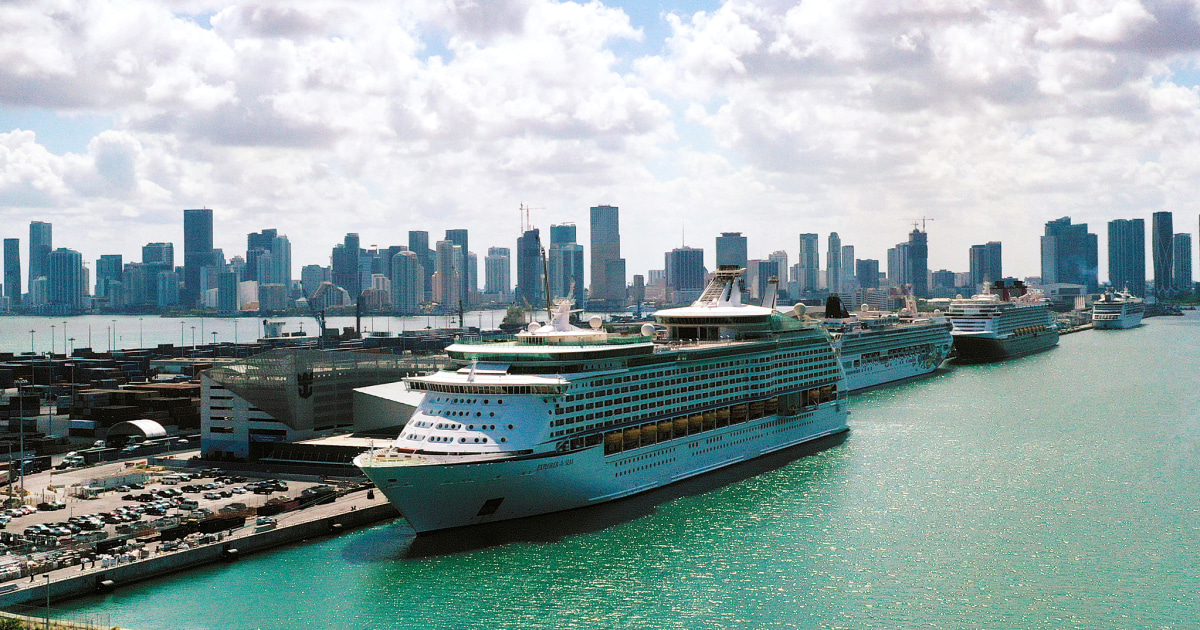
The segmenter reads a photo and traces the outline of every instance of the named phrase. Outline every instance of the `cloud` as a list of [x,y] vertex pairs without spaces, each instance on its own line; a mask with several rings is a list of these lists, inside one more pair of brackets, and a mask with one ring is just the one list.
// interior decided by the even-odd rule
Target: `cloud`
[[103,115],[117,122],[75,154],[53,155],[29,131],[0,129],[0,211],[11,226],[33,219],[68,221],[90,236],[76,248],[112,246],[133,254],[143,242],[178,238],[179,209],[204,205],[217,209],[217,244],[239,252],[247,232],[273,226],[292,237],[297,264],[320,262],[341,233],[358,230],[369,244],[405,243],[408,229],[472,228],[474,246],[513,245],[517,203],[546,207],[534,222],[586,221],[587,206],[613,202],[627,212],[626,249],[631,271],[662,267],[661,254],[685,227],[690,244],[708,247],[718,231],[740,229],[750,235],[752,255],[795,248],[798,232],[837,230],[864,257],[879,258],[909,230],[904,219],[930,215],[933,265],[963,270],[969,244],[999,239],[1021,273],[1036,273],[1039,224],[1067,213],[1095,222],[1162,209],[1195,209],[1200,190],[1198,90],[1173,82],[1172,70],[1200,61],[1200,26],[1193,3],[1136,0],[1028,2],[828,0],[728,0],[711,11],[665,13],[672,33],[654,53],[634,60],[620,55],[645,32],[621,10],[600,2],[443,0],[278,3],[49,0],[0,6],[0,106]]

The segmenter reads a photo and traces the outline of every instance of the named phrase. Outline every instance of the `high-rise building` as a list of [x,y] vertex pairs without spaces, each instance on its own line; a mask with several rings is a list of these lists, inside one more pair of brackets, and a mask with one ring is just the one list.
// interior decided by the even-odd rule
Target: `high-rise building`
[[509,248],[499,247],[490,247],[485,260],[485,294],[497,296],[500,301],[506,301],[511,291],[511,257]]
[[748,250],[747,237],[743,236],[741,232],[723,232],[716,240],[716,263],[719,268],[724,265],[735,265],[741,268],[745,268],[748,261]]
[[860,259],[855,261],[855,274],[856,280],[860,288],[866,289],[871,288],[879,288],[879,261],[874,259]]
[[1045,223],[1045,233],[1041,238],[1042,278],[1043,284],[1076,284],[1085,286],[1088,292],[1098,291],[1098,243],[1096,235],[1087,232],[1087,223],[1073,224],[1068,216]]
[[887,252],[888,267],[887,272],[889,284],[901,289],[911,289],[910,284],[908,259],[909,243],[898,243],[894,248],[890,248]]
[[858,288],[855,276],[855,250],[853,245],[843,245],[841,251],[841,259],[840,263],[841,275],[841,285],[839,289],[841,293],[851,294]]
[[594,308],[615,310],[623,308],[626,299],[625,270],[625,260],[621,258],[619,224],[619,209],[613,206],[602,205],[590,208],[591,269],[589,302]]
[[301,271],[301,286],[303,293],[306,298],[312,297],[323,282],[330,281],[330,272],[329,268],[314,264],[304,266]]
[[[96,262],[95,284],[94,297],[106,299],[110,306],[120,306],[119,292],[123,282],[123,272],[124,268],[122,254],[102,255]],[[114,295],[115,291],[119,295]],[[114,297],[118,299],[114,301]]]
[[928,285],[928,255],[927,234],[923,231],[914,228],[909,236],[906,265],[908,282],[913,286],[912,295],[922,299],[930,297]]
[[409,314],[418,312],[421,303],[424,295],[424,272],[416,252],[406,250],[397,252],[391,259],[392,291],[392,305],[394,310],[401,313]]
[[279,235],[272,240],[270,250],[272,267],[268,279],[268,283],[282,285],[290,290],[292,283],[292,262],[290,242],[286,235]]
[[148,243],[142,247],[142,262],[145,264],[161,264],[163,268],[173,270],[175,265],[174,264],[173,243]]
[[1174,266],[1173,257],[1173,220],[1172,213],[1164,211],[1152,213],[1152,256],[1154,276],[1154,288],[1156,297],[1167,297],[1171,295],[1173,284],[1172,275]]
[[551,225],[550,230],[551,246],[558,244],[567,244],[576,243],[577,233],[575,223],[565,223],[557,225]]
[[342,244],[334,247],[331,258],[331,280],[337,286],[346,290],[353,300],[357,300],[357,296],[361,290],[361,278],[359,264],[361,250],[359,237],[357,233],[347,233]]
[[218,274],[217,291],[217,308],[219,313],[229,315],[237,313],[239,309],[239,288],[240,283],[238,273],[234,271],[223,271]]
[[994,282],[1002,278],[1001,243],[996,241],[992,241],[985,244],[971,246],[969,252],[971,286],[974,291],[985,283]]
[[416,254],[425,274],[425,295],[422,302],[432,300],[432,277],[435,271],[435,264],[433,254],[429,247],[429,236],[427,231],[408,231],[408,249]]
[[704,287],[704,280],[705,274],[703,249],[685,246],[671,250],[665,254],[667,287],[674,297],[673,301],[677,303],[689,303],[697,300]]
[[780,276],[779,260],[756,260],[752,263],[756,270],[754,276],[753,296],[760,300],[769,298],[769,289],[772,279],[778,280]]
[[517,242],[517,284],[515,292],[515,300],[517,304],[530,306],[536,309],[545,307],[545,302],[543,286],[544,282],[544,275],[540,252],[541,251],[540,234],[539,229],[533,228],[524,232]]
[[179,274],[174,271],[162,271],[157,274],[157,306],[160,308],[171,308],[179,305],[180,295],[180,281]]
[[184,290],[181,296],[181,303],[187,307],[197,306],[201,297],[201,276],[203,268],[219,266],[214,256],[213,239],[213,211],[209,209],[184,209]]
[[1113,220],[1108,223],[1108,270],[1109,280],[1114,289],[1127,292],[1144,298],[1146,281],[1144,220],[1139,218],[1130,220],[1122,219]]
[[22,299],[21,265],[19,247],[19,238],[6,238],[4,242],[4,280],[3,284],[4,294],[9,298],[10,307],[15,308],[21,305]]
[[258,233],[248,233],[247,240],[246,267],[244,277],[252,279],[258,279],[261,283],[270,281],[270,269],[265,273],[260,273],[258,266],[258,256],[272,251],[273,242],[277,235],[277,229],[264,229]]
[[584,248],[575,242],[576,228],[574,224],[551,225],[551,245],[547,253],[550,291],[554,299],[571,296],[575,305],[579,308],[584,308],[585,283]]
[[52,243],[52,223],[38,221],[31,221],[30,226],[29,253],[29,279],[30,283],[38,277],[48,277],[48,258],[53,248]]
[[85,281],[82,255],[77,251],[66,248],[57,248],[47,258],[48,303],[55,313],[62,313],[76,311],[82,309],[82,300],[85,294]]
[[1190,233],[1176,233],[1173,239],[1173,261],[1172,284],[1174,290],[1178,293],[1191,293],[1193,286],[1192,249],[1192,242]]
[[464,306],[470,304],[471,298],[470,294],[477,290],[476,275],[471,273],[467,260],[469,252],[468,229],[447,229],[445,233],[445,239],[460,247],[463,263],[459,271],[461,279],[459,299]]
[[799,260],[799,288],[801,292],[814,292],[819,290],[819,238],[817,234],[805,233],[799,236],[800,241]]
[[830,293],[835,293],[841,290],[841,250],[842,248],[840,238],[836,232],[831,232],[828,238],[827,246],[826,277],[826,285]]
[[433,282],[433,301],[438,303],[444,310],[457,310],[460,305],[459,299],[462,294],[463,278],[462,274],[465,263],[465,257],[462,251],[461,247],[448,240],[436,242],[435,253],[437,270],[434,275]]

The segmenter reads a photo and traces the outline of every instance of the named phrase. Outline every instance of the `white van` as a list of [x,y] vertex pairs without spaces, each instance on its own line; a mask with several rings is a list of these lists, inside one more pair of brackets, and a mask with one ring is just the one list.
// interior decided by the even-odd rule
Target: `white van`
[[182,482],[182,478],[178,475],[167,475],[161,478],[161,483],[164,485],[176,485]]

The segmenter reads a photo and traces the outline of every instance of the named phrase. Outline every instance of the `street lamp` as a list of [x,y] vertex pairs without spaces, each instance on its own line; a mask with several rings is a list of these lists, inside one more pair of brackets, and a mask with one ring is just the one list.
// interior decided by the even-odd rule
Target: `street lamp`
[[233,321],[235,330],[235,346],[237,346],[238,342],[238,319],[234,317]]
[[190,326],[193,349],[193,359],[196,355],[196,348],[195,333],[196,327],[194,326]]
[[185,343],[184,332],[185,321],[181,319],[180,323],[181,329],[181,340],[180,345],[181,359],[183,356],[183,351],[185,347]]
[[55,330],[57,326],[55,324],[51,324],[52,333],[51,340],[51,345],[50,354],[53,355],[54,349],[54,344],[56,340],[56,332]]
[[144,349],[145,347],[144,343],[143,330],[143,318],[138,317],[139,325],[139,348]]
[[112,324],[112,339],[113,341],[112,346],[114,349],[116,344],[117,338],[116,319],[111,320]]

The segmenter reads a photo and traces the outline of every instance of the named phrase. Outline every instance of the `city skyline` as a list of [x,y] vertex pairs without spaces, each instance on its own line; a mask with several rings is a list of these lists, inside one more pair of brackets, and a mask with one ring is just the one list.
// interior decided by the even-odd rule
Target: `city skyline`
[[[290,237],[294,272],[330,247],[330,234],[360,233],[366,245],[403,244],[408,230],[464,229],[495,236],[473,250],[516,243],[519,204],[535,205],[533,225],[587,224],[589,207],[609,203],[626,210],[622,251],[629,272],[658,268],[662,252],[684,245],[704,248],[710,266],[713,235],[741,230],[755,252],[796,251],[795,234],[837,232],[860,253],[878,260],[919,218],[929,216],[929,269],[967,270],[968,249],[935,244],[1003,242],[1012,275],[1037,275],[1041,224],[1060,215],[1090,225],[1171,210],[1191,233],[1200,199],[1200,136],[1195,7],[1151,4],[978,8],[862,5],[779,4],[747,0],[583,3],[566,2],[428,3],[235,7],[198,0],[176,14],[163,2],[86,3],[59,21],[48,4],[13,6],[0,77],[0,217],[9,225],[40,219],[76,233],[56,235],[56,243],[83,251],[89,261],[107,252],[132,260],[145,242],[182,242],[174,217],[178,208],[214,209],[214,248],[239,252],[243,235],[273,226]],[[111,244],[108,252],[85,251],[88,242]],[[685,231],[690,238],[658,242]]]

